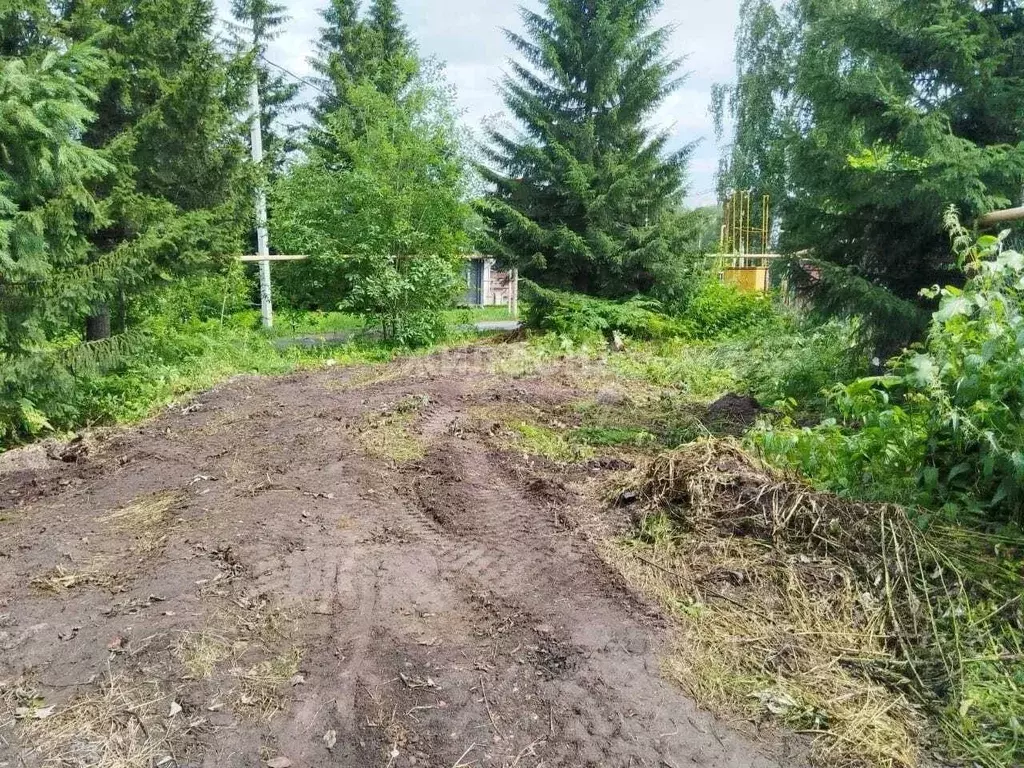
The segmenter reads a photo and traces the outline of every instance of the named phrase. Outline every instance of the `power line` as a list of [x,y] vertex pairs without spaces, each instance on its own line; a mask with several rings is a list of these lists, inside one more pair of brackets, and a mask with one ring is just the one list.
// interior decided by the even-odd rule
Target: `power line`
[[[267,58],[265,54],[261,53],[257,55],[261,61],[279,70],[293,79],[302,84],[317,91],[326,96],[333,96],[314,82],[296,74],[288,69]],[[235,41],[229,39],[219,33],[215,33],[213,36],[214,41],[222,44],[233,49],[236,45]]]
[[295,74],[286,68],[270,60],[264,55],[260,53],[259,58],[265,63],[276,68],[300,83],[315,90],[328,97],[332,95],[312,81]]

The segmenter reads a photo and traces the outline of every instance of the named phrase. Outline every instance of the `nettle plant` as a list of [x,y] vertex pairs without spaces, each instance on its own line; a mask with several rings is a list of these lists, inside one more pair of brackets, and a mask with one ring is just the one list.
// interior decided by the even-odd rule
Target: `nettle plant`
[[964,287],[931,288],[926,294],[939,300],[924,343],[892,361],[889,375],[862,379],[835,387],[828,395],[835,417],[818,426],[802,430],[790,427],[762,429],[751,438],[769,455],[800,467],[810,477],[834,491],[860,497],[898,501],[940,512],[950,517],[977,516],[998,523],[1022,523],[1024,501],[1024,255],[1006,247],[1006,235],[974,239],[951,214],[947,217],[958,257],[968,277]]

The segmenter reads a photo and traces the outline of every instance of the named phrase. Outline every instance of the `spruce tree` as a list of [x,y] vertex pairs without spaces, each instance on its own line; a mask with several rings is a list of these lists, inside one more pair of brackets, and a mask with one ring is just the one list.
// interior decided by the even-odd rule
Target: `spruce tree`
[[47,31],[53,21],[49,8],[45,0],[20,0],[12,6],[0,5],[0,56],[6,57],[25,56],[29,55],[47,40]]
[[84,46],[71,46],[61,51],[49,46],[36,49],[21,45],[24,56],[0,58],[0,362],[39,347],[51,332],[67,330],[67,319],[86,309],[96,289],[94,277],[87,267],[89,248],[86,232],[101,215],[89,187],[106,176],[112,168],[95,152],[85,147],[77,140],[94,116],[90,108],[94,96],[77,80],[83,73],[96,74],[102,66],[95,52]]
[[415,47],[403,22],[395,0],[373,0],[367,20],[371,59],[369,76],[378,90],[385,95],[395,98],[401,95],[419,71],[420,66]]
[[321,13],[323,24],[316,50],[316,56],[311,59],[311,65],[318,75],[316,79],[320,92],[313,110],[314,117],[318,123],[347,103],[347,91],[366,76],[369,53],[367,49],[367,29],[360,17],[360,0],[330,0],[329,4]]
[[[243,111],[245,90],[232,88],[226,62],[213,42],[214,11],[209,0],[88,0],[68,5],[66,23],[71,35],[78,40],[97,40],[109,64],[103,76],[91,83],[99,95],[95,119],[81,137],[87,146],[102,151],[117,171],[94,191],[102,202],[107,223],[90,235],[93,262],[119,272],[120,278],[106,299],[144,288],[154,280],[185,274],[208,263],[211,255],[236,254],[247,217],[241,177],[245,167],[245,150],[236,115]],[[100,302],[86,324],[89,339],[109,334],[109,302]]]
[[488,166],[480,169],[494,190],[481,208],[490,232],[483,245],[502,260],[519,266],[527,276],[549,285],[590,293],[617,296],[651,289],[657,262],[672,255],[661,222],[679,204],[690,147],[667,154],[668,134],[653,131],[646,123],[666,96],[682,82],[676,75],[680,62],[665,55],[670,31],[651,26],[661,0],[545,0],[543,13],[521,10],[525,34],[507,33],[525,61],[512,63],[512,73],[503,83],[505,104],[522,128],[518,133],[489,130]]
[[293,144],[291,137],[294,129],[281,125],[282,117],[295,111],[294,103],[299,94],[299,84],[289,81],[283,73],[269,65],[267,58],[268,44],[280,36],[283,26],[289,19],[286,6],[272,0],[232,0],[231,11],[236,22],[233,26],[236,47],[243,57],[251,58],[258,80],[261,109],[261,123],[266,166],[271,177],[275,177],[280,171]]
[[[348,140],[367,131],[361,110],[353,109],[352,90],[368,85],[390,99],[400,101],[421,69],[415,45],[402,22],[398,9],[393,0],[374,0],[365,19],[361,17],[359,0],[331,0],[330,5],[321,12],[324,23],[312,65],[319,75],[318,82],[321,92],[313,111],[315,123],[309,138],[313,145],[334,156],[333,162],[339,165],[351,164],[352,159],[347,153]],[[338,131],[345,134],[339,141]]]
[[[89,189],[112,170],[98,154],[77,141],[92,119],[93,94],[78,81],[84,76],[96,76],[103,63],[90,48],[37,37],[32,30],[27,38],[11,39],[19,57],[0,57],[0,442],[41,432],[49,426],[40,409],[40,397],[48,397],[69,378],[46,343],[56,335],[66,334],[104,290],[103,277],[88,264],[90,248],[86,235],[102,214]],[[33,20],[48,28],[50,21],[42,12]]]
[[868,319],[883,352],[894,350],[924,329],[922,288],[963,280],[951,252],[942,216],[954,204],[966,221],[993,209],[1019,204],[1024,178],[1024,124],[1021,120],[1020,96],[1024,81],[1024,8],[1020,2],[936,2],[932,0],[873,0],[857,3],[790,0],[779,10],[766,0],[749,0],[737,47],[738,81],[722,102],[736,129],[724,165],[723,186],[753,186],[772,193],[781,230],[780,248],[821,262],[816,270],[795,269],[794,277],[828,313],[859,314]]

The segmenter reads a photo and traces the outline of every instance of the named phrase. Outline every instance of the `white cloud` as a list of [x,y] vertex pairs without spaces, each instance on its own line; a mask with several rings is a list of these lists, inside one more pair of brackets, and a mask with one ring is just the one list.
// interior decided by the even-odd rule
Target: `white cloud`
[[[730,79],[733,74],[733,37],[738,18],[739,0],[666,0],[658,22],[673,27],[672,53],[687,57],[684,69],[691,74],[684,87],[671,96],[656,114],[653,123],[672,132],[674,147],[700,139],[690,170],[690,203],[705,204],[714,202],[714,174],[717,167],[718,152],[708,111],[712,84]],[[476,130],[483,119],[502,111],[503,105],[497,87],[513,50],[501,28],[520,29],[518,3],[505,0],[399,0],[408,25],[422,52],[447,63],[448,77],[456,88],[467,127]],[[284,35],[272,46],[270,56],[274,61],[303,77],[311,75],[308,58],[313,52],[320,21],[319,10],[326,5],[325,0],[292,0],[288,5],[292,18]],[[215,0],[220,12],[225,16],[230,0]],[[528,6],[537,7],[537,0],[530,0]]]

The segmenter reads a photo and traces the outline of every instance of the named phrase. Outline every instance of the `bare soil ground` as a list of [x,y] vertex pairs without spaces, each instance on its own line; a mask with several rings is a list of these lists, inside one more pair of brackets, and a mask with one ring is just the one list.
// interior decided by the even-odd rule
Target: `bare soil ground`
[[611,461],[559,466],[502,449],[476,414],[509,407],[555,407],[584,396],[571,376],[499,374],[510,347],[479,346],[386,366],[336,369],[275,379],[238,378],[137,428],[112,431],[70,446],[37,446],[0,457],[0,766],[260,766],[524,766],[773,766],[802,764],[782,743],[716,721],[660,675],[666,633],[656,610],[632,595],[594,551],[593,538],[615,528],[596,493]]

